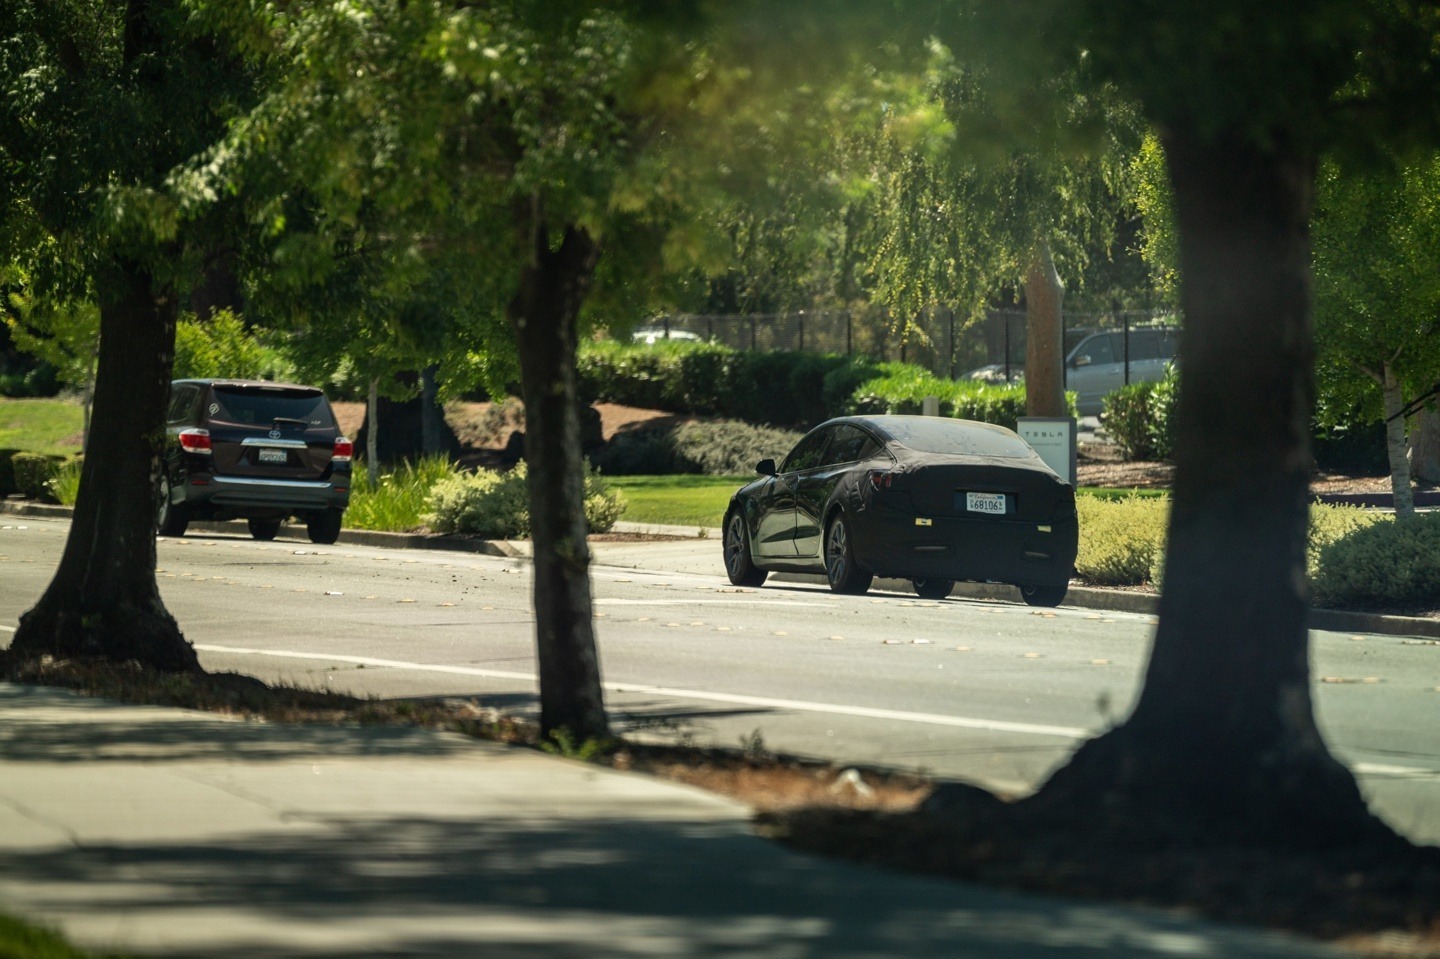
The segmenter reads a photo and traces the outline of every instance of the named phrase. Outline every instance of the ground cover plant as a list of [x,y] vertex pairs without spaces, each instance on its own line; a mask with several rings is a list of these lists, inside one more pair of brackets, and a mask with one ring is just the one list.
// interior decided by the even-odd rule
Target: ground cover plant
[[[482,469],[467,473],[453,473],[437,482],[430,490],[424,522],[432,531],[444,534],[464,534],[496,539],[524,538],[530,535],[531,529],[526,463],[522,462],[507,472]],[[584,479],[584,507],[587,526],[591,533],[608,532],[624,512],[626,504],[623,494],[610,488],[606,480],[592,468],[588,468]]]
[[447,456],[438,455],[385,468],[373,484],[364,462],[357,461],[352,472],[351,499],[345,515],[345,525],[351,528],[388,531],[410,531],[423,527],[425,514],[430,511],[429,500],[430,492],[437,483],[454,474],[455,468]]

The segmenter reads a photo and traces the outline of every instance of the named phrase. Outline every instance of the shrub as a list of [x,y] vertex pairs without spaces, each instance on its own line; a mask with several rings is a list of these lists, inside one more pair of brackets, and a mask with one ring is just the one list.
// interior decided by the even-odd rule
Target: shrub
[[1318,550],[1317,569],[1312,586],[1313,600],[1320,606],[1370,606],[1388,604],[1434,603],[1440,595],[1440,514],[1419,514],[1408,521],[1400,522],[1387,518],[1371,523],[1329,543]]
[[61,464],[47,483],[50,496],[61,505],[73,506],[77,499],[83,465],[83,456],[77,456]]
[[1087,583],[1098,585],[1139,585],[1152,579],[1152,573],[1162,561],[1169,510],[1169,498],[1132,496],[1118,500],[1083,495],[1076,498],[1079,523],[1079,549],[1076,561],[1076,574]]
[[742,475],[751,473],[759,460],[769,457],[781,459],[803,436],[798,432],[751,425],[740,421],[720,420],[665,428],[639,430],[614,436],[597,456],[596,464],[604,473],[612,475],[659,475],[675,473],[722,475]]
[[14,455],[23,451],[15,449],[0,449],[0,498],[20,491],[16,485],[12,459]]
[[10,456],[16,490],[26,498],[48,502],[55,502],[48,484],[65,460],[64,456],[27,452],[18,452]]
[[405,462],[379,475],[374,486],[370,483],[368,470],[362,461],[355,461],[352,472],[350,504],[346,512],[346,525],[352,528],[397,531],[416,529],[424,525],[430,492],[436,484],[455,474],[455,467],[447,456],[442,454],[423,458],[414,463]]
[[1103,418],[1105,429],[1127,460],[1152,460],[1169,459],[1173,454],[1173,415],[1178,382],[1172,371],[1162,381],[1130,384],[1105,396]]
[[820,421],[850,411],[850,398],[857,385],[875,376],[876,365],[866,358],[792,351],[740,351],[719,344],[677,340],[640,346],[609,341],[583,345],[577,361],[580,377],[580,394],[588,401],[596,400],[698,415],[710,415],[780,426],[811,426]]
[[[523,538],[530,534],[526,467],[523,462],[505,473],[482,469],[472,473],[454,474],[439,481],[431,490],[428,500],[430,511],[424,519],[435,532],[472,534],[487,538]],[[611,490],[593,469],[587,469],[584,494],[586,519],[590,532],[605,532],[612,528],[625,509],[623,494],[618,490]]]
[[[920,367],[906,364],[889,363],[878,366],[879,376],[861,384],[853,393],[850,410],[856,413],[918,414],[922,411],[924,397],[935,396],[939,401],[941,415],[986,422],[1014,430],[1019,417],[1025,415],[1026,402],[1023,384],[1002,385],[970,380],[953,381],[936,376]],[[1070,416],[1077,416],[1074,393],[1066,393],[1066,401]]]

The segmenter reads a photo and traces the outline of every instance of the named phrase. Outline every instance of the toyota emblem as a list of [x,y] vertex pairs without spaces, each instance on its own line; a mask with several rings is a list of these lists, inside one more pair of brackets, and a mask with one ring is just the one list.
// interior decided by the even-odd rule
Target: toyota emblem
[[278,429],[272,429],[268,434],[271,439],[277,439],[282,436],[282,432]]

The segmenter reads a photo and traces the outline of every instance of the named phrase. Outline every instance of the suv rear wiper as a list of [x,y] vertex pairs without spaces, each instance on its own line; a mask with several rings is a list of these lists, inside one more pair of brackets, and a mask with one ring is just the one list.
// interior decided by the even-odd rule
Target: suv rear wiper
[[282,424],[289,424],[304,427],[309,425],[308,421],[301,419],[277,416],[273,418],[273,423],[277,425]]

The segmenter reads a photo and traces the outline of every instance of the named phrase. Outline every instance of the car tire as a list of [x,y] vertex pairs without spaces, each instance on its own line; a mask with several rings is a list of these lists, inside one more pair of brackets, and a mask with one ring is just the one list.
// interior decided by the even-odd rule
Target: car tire
[[751,553],[751,542],[745,518],[739,510],[734,510],[726,518],[724,531],[723,554],[727,575],[731,583],[736,586],[757,587],[763,585],[768,575],[766,571],[755,566]]
[[1069,589],[1068,580],[1056,583],[1027,585],[1021,587],[1022,596],[1027,605],[1039,607],[1054,607],[1060,605]]
[[843,513],[836,513],[826,528],[824,558],[827,577],[831,590],[837,593],[856,595],[865,593],[872,583],[873,574],[860,568],[855,560],[848,521]]
[[338,539],[342,524],[343,511],[336,509],[327,509],[310,515],[307,520],[307,534],[312,543],[327,545],[335,543]]
[[172,497],[172,485],[168,475],[162,475],[159,480],[156,495],[156,507],[155,524],[157,535],[169,537],[182,537],[188,526],[189,518],[185,505],[174,503]]
[[918,578],[911,580],[913,588],[919,597],[928,600],[942,600],[949,596],[955,584],[955,580],[935,578]]
[[250,534],[256,541],[270,541],[275,539],[282,525],[282,519],[249,519],[247,523]]

